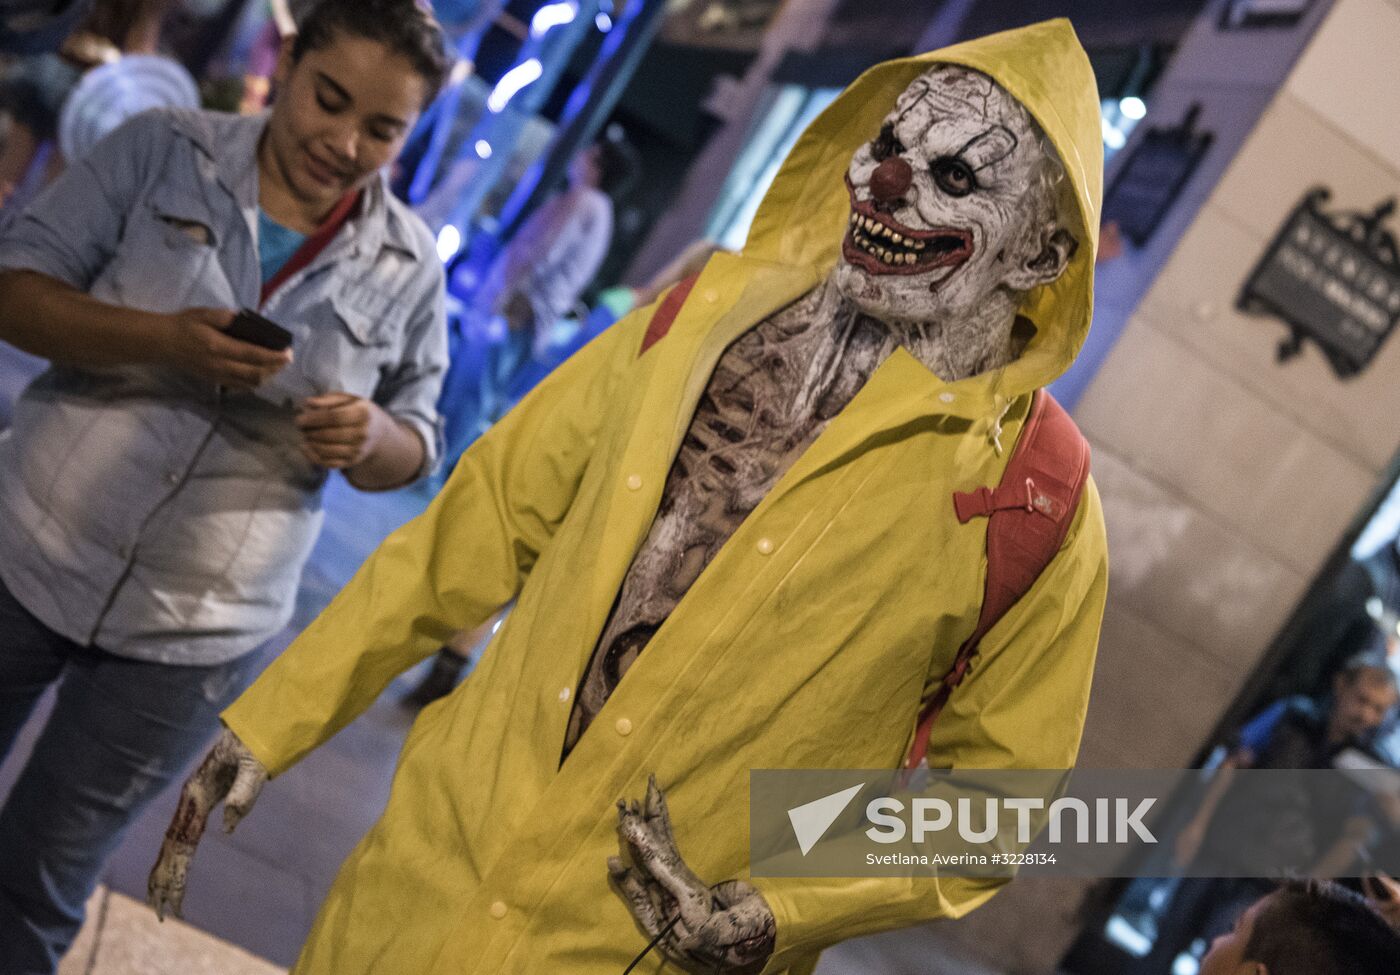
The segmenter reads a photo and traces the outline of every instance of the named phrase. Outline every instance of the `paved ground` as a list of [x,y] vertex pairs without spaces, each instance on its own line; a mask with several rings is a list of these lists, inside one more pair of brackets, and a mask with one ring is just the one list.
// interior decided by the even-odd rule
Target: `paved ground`
[[60,965],[58,975],[284,975],[285,970],[190,925],[175,921],[158,922],[143,903],[103,887],[89,901],[89,922],[71,950]]

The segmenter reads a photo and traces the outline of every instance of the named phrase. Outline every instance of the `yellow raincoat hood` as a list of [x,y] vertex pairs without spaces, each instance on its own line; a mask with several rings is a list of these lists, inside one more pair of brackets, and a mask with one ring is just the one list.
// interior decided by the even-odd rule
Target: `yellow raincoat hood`
[[1048,384],[1068,368],[1085,340],[1092,316],[1094,258],[1097,250],[1102,188],[1102,144],[1099,96],[1090,63],[1068,19],[1055,19],[961,43],[922,55],[885,62],[865,72],[813,121],[788,155],[756,215],[743,255],[785,264],[831,266],[837,261],[850,210],[844,177],[855,149],[874,137],[899,95],[921,74],[937,63],[956,63],[989,75],[1026,107],[1054,145],[1069,179],[1062,188],[1061,211],[1075,214],[1078,226],[1070,227],[1080,244],[1061,278],[1028,294],[1019,313],[1035,324],[1038,331],[1022,355],[995,378],[995,392],[1007,400]]

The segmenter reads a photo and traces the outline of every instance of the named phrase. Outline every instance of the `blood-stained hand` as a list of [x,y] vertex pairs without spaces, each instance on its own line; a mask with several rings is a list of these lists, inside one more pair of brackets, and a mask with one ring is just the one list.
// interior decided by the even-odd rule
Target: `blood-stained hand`
[[334,392],[307,399],[302,405],[295,422],[303,434],[302,453],[312,464],[331,469],[348,469],[360,464],[372,454],[394,421],[381,407],[369,400],[345,392]]
[[251,809],[269,776],[266,769],[231,731],[225,729],[203,762],[183,786],[175,815],[167,831],[157,860],[148,879],[148,902],[162,921],[167,913],[180,918],[189,866],[213,808],[224,801],[224,830],[230,833]]
[[701,881],[683,861],[674,838],[664,795],[651,776],[644,803],[619,801],[618,835],[623,849],[631,861],[631,867],[620,857],[608,858],[609,875],[648,938],[659,939],[657,949],[670,961],[689,973],[754,975],[764,968],[776,945],[776,921],[766,901],[754,886],[738,879],[710,886]]

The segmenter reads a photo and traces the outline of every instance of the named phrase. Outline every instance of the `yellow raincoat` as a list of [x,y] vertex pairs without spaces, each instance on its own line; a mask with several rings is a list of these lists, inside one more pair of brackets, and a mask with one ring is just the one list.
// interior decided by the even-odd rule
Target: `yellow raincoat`
[[[824,112],[797,144],[765,200],[744,253],[710,261],[666,339],[637,355],[652,308],[630,315],[568,361],[470,450],[429,510],[387,540],[328,609],[223,717],[276,775],[360,714],[399,672],[433,653],[452,631],[477,625],[513,597],[519,601],[469,680],[420,716],[405,745],[386,813],[343,866],[294,972],[304,975],[461,975],[467,973],[618,975],[647,942],[609,885],[605,860],[617,851],[615,801],[644,794],[648,772],[666,788],[681,854],[709,883],[747,874],[750,768],[895,768],[907,750],[925,687],[940,678],[977,620],[986,568],[984,519],[957,523],[951,493],[998,483],[1034,391],[1070,364],[1088,329],[1101,174],[1099,106],[1090,66],[1068,23],[1061,19],[872,68]],[[1058,148],[1070,176],[1082,245],[1061,280],[1030,295],[1022,311],[1039,329],[1022,357],[1004,369],[947,385],[902,349],[893,354],[737,529],[652,640],[561,768],[560,753],[575,690],[634,554],[649,529],[668,471],[712,369],[730,341],[819,283],[836,261],[849,210],[842,176],[856,145],[873,137],[898,94],[933,61],[958,62],[992,75],[1028,107]],[[929,753],[932,766],[1062,768],[1074,763],[1086,707],[1106,585],[1105,541],[1098,495],[1090,483],[1063,548],[1032,590],[982,641],[980,659],[935,726]],[[757,880],[777,920],[777,951],[765,972],[810,972],[820,950],[843,939],[967,912],[993,895],[998,882],[963,879]],[[654,952],[637,971],[664,969]]]

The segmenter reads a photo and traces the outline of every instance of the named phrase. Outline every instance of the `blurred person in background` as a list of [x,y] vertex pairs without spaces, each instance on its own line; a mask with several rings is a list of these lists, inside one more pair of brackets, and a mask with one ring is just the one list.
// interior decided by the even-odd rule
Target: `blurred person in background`
[[[1324,701],[1296,695],[1275,702],[1243,726],[1207,789],[1196,812],[1175,838],[1175,858],[1178,865],[1275,862],[1303,875],[1327,879],[1342,875],[1373,835],[1376,819],[1353,792],[1340,789],[1335,795],[1336,809],[1318,810],[1311,795],[1282,780],[1270,795],[1273,811],[1270,822],[1259,823],[1240,809],[1255,800],[1231,787],[1237,769],[1330,769],[1337,754],[1354,747],[1373,754],[1376,740],[1397,702],[1396,676],[1378,652],[1352,656],[1333,679],[1331,696]],[[1246,876],[1188,876],[1182,880],[1161,923],[1151,956],[1161,971],[1169,971],[1172,960],[1197,937],[1213,938],[1246,906],[1270,888],[1270,881]],[[1344,823],[1338,836],[1319,836],[1313,824],[1321,819]]]
[[581,296],[604,261],[612,241],[614,204],[631,186],[639,172],[635,153],[615,129],[576,157],[570,166],[567,187],[535,210],[496,257],[471,301],[471,319],[483,333],[487,356],[478,384],[475,409],[462,418],[448,411],[450,456],[455,456],[507,411],[512,402],[513,385],[537,347],[547,344],[557,321],[574,312]]
[[53,178],[61,169],[62,161],[56,154],[39,156],[56,136],[59,114],[64,101],[87,69],[116,60],[124,53],[155,54],[162,20],[173,0],[97,0],[75,30],[61,41],[56,50],[30,54],[17,58],[0,73],[0,112],[6,121],[0,145],[0,205],[4,204],[36,163],[49,167],[45,178]]
[[[0,339],[52,363],[17,403],[13,429],[0,442],[0,760],[6,755],[45,688],[57,684],[56,702],[0,815],[0,974],[50,973],[80,928],[86,901],[125,829],[216,732],[218,711],[250,681],[262,646],[288,622],[301,569],[322,523],[321,490],[334,469],[360,490],[387,490],[410,482],[430,471],[441,449],[435,405],[446,363],[443,276],[428,229],[388,192],[383,173],[449,68],[440,27],[412,0],[323,0],[282,53],[278,98],[268,115],[242,117],[202,111],[153,110],[129,121],[68,170],[0,235]],[[259,309],[292,333],[295,356],[225,335],[240,306]]]

